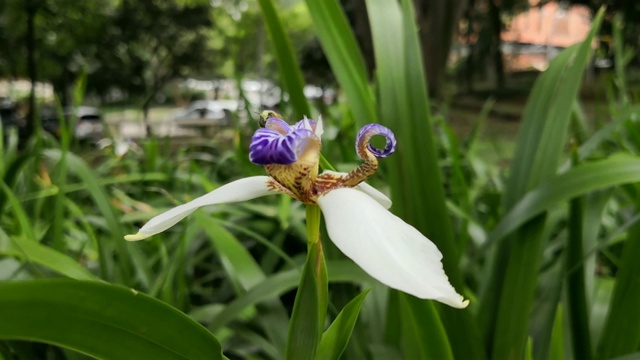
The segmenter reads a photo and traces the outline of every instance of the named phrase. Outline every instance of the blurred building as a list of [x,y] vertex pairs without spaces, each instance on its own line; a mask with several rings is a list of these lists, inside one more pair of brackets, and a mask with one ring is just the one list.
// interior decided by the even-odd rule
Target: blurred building
[[591,27],[591,10],[585,5],[570,5],[554,1],[541,4],[539,0],[529,0],[529,9],[514,16],[508,21],[506,30],[502,32],[501,36],[505,58],[505,71],[521,71],[534,68],[540,70],[546,69],[550,60],[554,57],[563,49],[580,42],[585,39]]

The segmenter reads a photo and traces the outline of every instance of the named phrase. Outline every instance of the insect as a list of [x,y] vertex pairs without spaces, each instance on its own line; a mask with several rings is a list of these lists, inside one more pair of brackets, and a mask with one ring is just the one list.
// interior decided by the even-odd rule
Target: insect
[[277,118],[281,119],[282,117],[283,116],[274,111],[270,110],[265,110],[260,113],[259,124],[260,128],[264,128],[266,124],[266,121],[270,118]]

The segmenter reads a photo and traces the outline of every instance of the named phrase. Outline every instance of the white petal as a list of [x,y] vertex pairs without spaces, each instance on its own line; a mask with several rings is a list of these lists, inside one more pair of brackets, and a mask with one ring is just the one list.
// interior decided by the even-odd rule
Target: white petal
[[392,205],[392,201],[384,194],[375,188],[368,184],[363,182],[356,186],[355,188],[363,192],[372,198],[386,209],[389,209]]
[[303,126],[303,128],[312,132],[313,132],[313,130],[310,123],[308,117],[307,119],[306,115],[305,115],[302,122]]
[[117,157],[121,157],[125,155],[128,151],[130,146],[130,142],[123,140],[116,140],[115,145],[114,152]]
[[268,186],[269,176],[256,176],[238,180],[222,186],[185,204],[173,208],[151,219],[141,228],[137,234],[124,236],[126,240],[133,241],[141,240],[164,231],[174,225],[199,208],[204,206],[217,204],[239,202],[248,200],[279,192]]
[[389,287],[399,290],[423,299],[433,299],[457,308],[465,308],[469,302],[458,294],[448,280],[441,262],[442,255],[435,245],[417,230],[385,209],[380,204],[361,192],[348,188],[342,188],[331,191],[317,200],[323,212],[329,236],[336,246],[371,276]]
[[[375,188],[364,182],[363,182],[358,185],[355,188],[365,193],[382,205],[385,209],[389,209],[392,205],[392,201],[384,194]],[[324,170],[322,174],[328,173],[338,175],[346,176],[348,173],[340,172],[336,172],[328,170]]]
[[316,125],[315,133],[318,138],[322,138],[321,137],[324,131],[323,127],[323,123],[322,118],[323,117],[319,116]]

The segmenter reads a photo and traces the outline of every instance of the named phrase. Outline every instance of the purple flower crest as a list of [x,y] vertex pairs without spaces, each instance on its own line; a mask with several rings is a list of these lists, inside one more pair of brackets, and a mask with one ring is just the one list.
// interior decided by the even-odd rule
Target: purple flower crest
[[305,150],[308,141],[313,140],[319,141],[314,132],[316,124],[313,120],[304,119],[292,126],[281,119],[277,118],[269,118],[266,122],[265,127],[257,130],[252,137],[249,150],[249,155],[250,161],[258,165],[265,165],[276,164],[289,165],[295,163]]
[[[365,158],[362,153],[365,147],[378,158],[384,158],[390,155],[395,151],[396,145],[396,140],[392,131],[384,126],[373,123],[364,126],[359,132],[356,139],[356,150],[361,158]],[[381,150],[373,147],[370,143],[372,137],[377,135],[384,136],[386,140],[385,148]]]

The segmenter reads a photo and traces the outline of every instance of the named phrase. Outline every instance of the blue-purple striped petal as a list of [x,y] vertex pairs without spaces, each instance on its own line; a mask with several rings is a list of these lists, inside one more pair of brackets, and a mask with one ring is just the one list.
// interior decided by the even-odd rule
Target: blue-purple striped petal
[[309,130],[314,131],[316,127],[316,123],[314,120],[308,119],[304,118],[306,119],[301,120],[292,126],[293,129],[305,129]]
[[[365,147],[378,158],[383,158],[389,156],[395,151],[396,141],[394,134],[391,130],[381,125],[372,123],[364,126],[359,132],[356,141],[356,150],[361,158],[365,158],[361,154]],[[374,148],[370,143],[371,138],[377,135],[384,136],[386,140],[385,148],[382,150]]]
[[279,118],[273,117],[267,119],[264,128],[274,130],[279,133],[283,135],[287,135],[293,131],[293,128],[287,123],[283,120]]
[[256,164],[261,165],[280,164],[287,165],[295,163],[306,147],[307,141],[315,137],[314,133],[306,129],[298,129],[291,131],[285,135],[273,129],[262,128],[257,130],[252,138],[249,151],[249,155],[250,161]]

